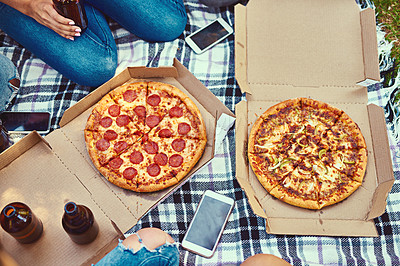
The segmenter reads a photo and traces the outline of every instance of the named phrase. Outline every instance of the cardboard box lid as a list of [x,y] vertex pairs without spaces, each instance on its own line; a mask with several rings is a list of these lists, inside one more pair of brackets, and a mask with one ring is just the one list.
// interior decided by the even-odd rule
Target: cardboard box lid
[[[24,201],[42,219],[46,232],[39,241],[28,246],[19,244],[3,231],[0,235],[2,243],[12,243],[4,247],[21,264],[32,262],[32,257],[39,257],[34,261],[41,265],[77,265],[95,262],[114,247],[121,232],[125,232],[135,225],[137,221],[159,202],[172,193],[196,171],[214,157],[214,137],[216,122],[222,113],[233,116],[232,112],[221,102],[176,59],[173,66],[156,68],[136,67],[127,69],[97,89],[66,111],[61,120],[60,127],[43,138],[35,132],[30,134],[0,154],[0,198],[3,205],[13,201]],[[203,155],[196,166],[182,182],[162,191],[150,193],[138,193],[120,188],[105,180],[93,165],[87,153],[83,131],[88,117],[94,104],[113,88],[130,80],[138,78],[161,81],[175,85],[187,94],[197,105],[206,124],[208,141]],[[71,241],[61,227],[62,208],[68,199],[87,206],[94,212],[100,227],[100,235],[93,243],[83,246],[76,245]],[[72,259],[69,254],[75,254]]]
[[354,87],[356,83],[361,82],[367,79],[379,81],[379,70],[374,12],[371,8],[360,12],[359,8],[353,0],[311,1],[295,1],[285,0],[281,1],[266,0],[262,1],[250,1],[246,7],[238,4],[235,8],[236,76],[242,91],[261,97],[261,92],[268,87],[286,87],[290,86],[303,87]]
[[[352,0],[310,1],[280,1],[266,0],[264,1],[250,1],[246,8],[238,4],[235,8],[235,35],[236,77],[241,88],[246,94],[247,101],[240,102],[236,107],[236,166],[238,181],[246,193],[253,211],[260,216],[266,218],[268,232],[279,234],[324,235],[377,236],[375,224],[371,219],[380,215],[385,211],[386,197],[394,181],[390,154],[383,110],[375,105],[368,105],[367,87],[360,86],[360,82],[379,81],[379,73],[374,10],[370,9],[360,11],[357,5]],[[269,107],[281,101],[297,97],[308,97],[327,102],[345,111],[358,124],[366,139],[369,157],[366,176],[363,185],[350,197],[343,202],[317,211],[304,210],[281,202],[270,196],[260,184],[248,165],[247,156],[247,135],[255,119]],[[352,208],[350,216],[348,206]]]

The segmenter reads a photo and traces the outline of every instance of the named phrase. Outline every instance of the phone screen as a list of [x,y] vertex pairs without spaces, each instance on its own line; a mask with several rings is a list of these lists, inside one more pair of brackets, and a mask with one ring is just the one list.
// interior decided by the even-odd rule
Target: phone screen
[[197,45],[202,51],[204,49],[221,38],[227,35],[228,35],[228,31],[217,21],[215,21],[205,28],[197,33],[191,36],[191,38]]
[[9,131],[34,131],[32,130],[41,131],[49,131],[49,125],[50,113],[46,112],[3,112],[0,117],[5,128]]
[[193,221],[190,229],[186,235],[186,240],[209,250],[212,250],[218,238],[221,229],[224,225],[225,220],[231,209],[231,205],[218,200],[208,196],[204,196],[204,198],[199,208]]

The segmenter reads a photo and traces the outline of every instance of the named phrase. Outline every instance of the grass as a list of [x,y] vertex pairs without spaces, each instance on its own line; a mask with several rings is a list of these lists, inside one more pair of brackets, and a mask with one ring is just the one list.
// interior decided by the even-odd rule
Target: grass
[[[400,0],[373,0],[376,10],[378,23],[382,25],[384,30],[386,34],[385,39],[393,43],[393,47],[391,51],[391,55],[394,60],[395,64],[394,73],[397,74],[400,67]],[[400,89],[396,96],[396,102],[400,100]]]

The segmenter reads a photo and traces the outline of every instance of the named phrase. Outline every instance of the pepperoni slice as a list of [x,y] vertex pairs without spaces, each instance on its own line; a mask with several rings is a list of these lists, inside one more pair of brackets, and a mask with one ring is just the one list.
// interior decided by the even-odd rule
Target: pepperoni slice
[[173,107],[169,110],[169,113],[170,117],[179,117],[183,116],[183,109],[177,106]]
[[168,138],[172,137],[172,131],[168,129],[161,129],[158,134],[159,137],[162,138]]
[[118,138],[118,134],[113,130],[107,130],[104,134],[104,138],[109,141],[114,140]]
[[147,103],[152,106],[157,106],[161,101],[161,100],[160,96],[156,94],[154,94],[150,95],[147,99]]
[[122,115],[118,116],[116,120],[116,124],[120,127],[122,127],[128,125],[130,121],[129,116],[125,115]]
[[133,102],[137,97],[137,95],[135,91],[131,90],[128,90],[123,93],[123,99],[127,102]]
[[185,148],[186,144],[185,140],[181,139],[175,139],[172,143],[172,145],[171,143],[173,149],[177,152],[181,152]]
[[103,138],[99,140],[96,143],[96,148],[101,151],[103,151],[107,150],[110,146],[110,145],[109,141]]
[[146,115],[146,108],[143,106],[138,106],[134,108],[134,112],[137,113],[135,114],[142,118],[144,118]]
[[150,176],[154,177],[160,174],[161,170],[159,166],[155,163],[152,164],[151,164],[147,167],[147,171]]
[[108,109],[108,112],[111,116],[116,117],[120,114],[120,107],[118,105],[114,104],[115,105],[111,105]]
[[181,135],[186,135],[191,130],[191,126],[187,123],[179,123],[178,128],[178,133]]
[[99,123],[102,127],[107,128],[111,126],[112,124],[112,120],[113,122],[112,118],[111,118],[107,116],[108,117],[103,117],[100,121]]
[[183,158],[182,156],[178,154],[176,154],[172,155],[169,159],[169,165],[173,167],[177,167],[181,166],[183,162]]
[[149,141],[144,144],[144,150],[149,154],[156,154],[158,151],[158,147],[157,143],[152,141]]
[[158,153],[160,154],[156,154],[154,158],[154,162],[159,165],[161,166],[165,166],[168,162],[168,158],[166,154],[162,153]]
[[123,172],[123,177],[128,180],[132,180],[136,175],[137,177],[137,171],[136,169],[132,167],[130,167],[126,168]]
[[115,158],[111,160],[110,159],[109,165],[112,169],[116,169],[120,168],[121,164],[122,166],[123,161],[120,157],[116,157],[118,158]]
[[156,115],[151,115],[147,117],[146,118],[146,124],[151,128],[153,128],[158,125],[160,121],[160,117]]
[[115,143],[114,146],[114,151],[117,153],[119,153],[125,150],[128,146],[127,142],[123,141],[119,141]]
[[143,161],[144,158],[141,152],[134,150],[136,151],[133,151],[129,158],[131,163],[136,164],[138,164]]

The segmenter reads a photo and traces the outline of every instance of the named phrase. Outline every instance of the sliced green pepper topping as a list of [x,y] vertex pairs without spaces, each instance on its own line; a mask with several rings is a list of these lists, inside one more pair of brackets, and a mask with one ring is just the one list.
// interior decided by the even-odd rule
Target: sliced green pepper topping
[[284,165],[290,162],[291,161],[296,160],[293,158],[289,157],[287,158],[286,158],[282,160],[280,165],[279,168],[282,169]]
[[346,135],[347,134],[343,134],[339,137],[334,137],[334,140],[342,140]]
[[321,151],[320,149],[318,156],[319,154],[319,159],[323,159],[321,158],[326,154],[327,150],[326,149],[322,149]]
[[303,148],[308,146],[308,144],[304,144],[300,143],[300,140],[298,139],[296,139],[296,143],[300,146],[303,147]]
[[273,170],[274,170],[278,168],[280,166],[281,162],[278,158],[275,158],[274,162],[274,166],[273,166],[268,169]]

